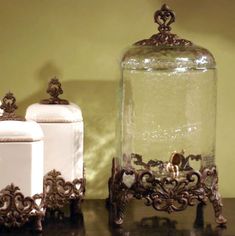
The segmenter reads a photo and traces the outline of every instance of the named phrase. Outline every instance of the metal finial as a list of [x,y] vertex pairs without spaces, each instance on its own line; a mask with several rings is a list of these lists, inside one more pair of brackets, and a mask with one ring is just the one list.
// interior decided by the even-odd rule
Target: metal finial
[[174,22],[175,22],[175,13],[165,4],[163,5],[162,5],[161,9],[156,11],[154,15],[154,19],[157,24],[159,24],[159,28],[158,26],[159,32],[164,33],[162,32],[167,32],[171,31],[171,29],[170,25]]
[[158,29],[159,33],[153,35],[148,39],[146,39],[136,42],[135,45],[140,46],[165,46],[170,47],[175,46],[179,46],[183,47],[192,45],[192,42],[188,40],[179,38],[176,34],[172,34],[170,25],[174,22],[175,22],[175,13],[165,4],[163,5],[162,5],[161,9],[156,11],[154,15],[154,21],[159,25]]
[[49,99],[45,99],[41,101],[41,104],[61,104],[68,105],[69,103],[68,101],[64,99],[60,99],[59,96],[59,95],[63,94],[63,90],[60,82],[58,78],[54,77],[55,78],[52,78],[48,84],[47,92],[51,97]]
[[15,98],[13,93],[9,92],[3,97],[1,106],[0,107],[3,111],[3,115],[0,117],[0,121],[7,120],[15,120],[24,121],[25,119],[21,117],[16,115],[15,112],[18,107],[17,108],[16,102],[16,98]]

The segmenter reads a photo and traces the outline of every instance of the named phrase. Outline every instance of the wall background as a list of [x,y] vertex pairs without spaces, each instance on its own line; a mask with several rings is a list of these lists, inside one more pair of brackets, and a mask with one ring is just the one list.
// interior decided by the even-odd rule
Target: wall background
[[[156,26],[153,22],[153,14],[161,5],[164,1],[156,0],[27,0],[0,0],[0,94],[1,98],[9,90],[13,91],[17,97],[20,113],[24,114],[26,107],[46,96],[45,92],[48,80],[56,75],[61,79],[65,93],[64,97],[80,105],[83,111],[85,122],[85,154],[87,185],[87,198],[105,198],[107,194],[107,183],[110,173],[112,156],[114,155],[115,121],[117,106],[116,98],[118,82],[121,76],[119,65],[122,54],[127,46],[140,39],[148,37],[156,32]],[[181,36],[192,40],[196,43],[209,49],[215,56],[218,66],[218,106],[217,139],[217,163],[219,167],[220,181],[220,190],[224,197],[235,197],[234,179],[235,175],[235,105],[235,80],[234,76],[235,34],[235,0],[166,0],[165,2],[177,13],[177,20],[172,30]]]

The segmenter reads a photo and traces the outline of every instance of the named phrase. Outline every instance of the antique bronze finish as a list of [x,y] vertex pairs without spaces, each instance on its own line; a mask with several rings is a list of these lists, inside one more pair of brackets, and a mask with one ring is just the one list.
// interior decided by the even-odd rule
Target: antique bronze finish
[[15,110],[18,108],[16,104],[16,99],[13,94],[14,93],[9,92],[3,97],[1,106],[0,107],[3,111],[3,115],[1,116],[0,117],[0,121],[11,120],[21,121],[25,121],[26,120],[22,117],[15,114]]
[[[186,158],[181,154],[174,154],[180,156],[176,158],[181,162],[179,168],[184,175],[177,177],[174,176],[169,173],[165,173],[164,177],[162,177],[163,172],[165,169],[165,163],[161,161],[149,161],[148,163],[144,163],[141,156],[136,154],[131,155],[131,161],[126,163],[126,167],[120,167],[117,163],[115,158],[113,159],[112,174],[111,178],[109,180],[109,205],[114,215],[114,223],[118,225],[122,224],[125,212],[126,206],[132,198],[141,199],[146,199],[146,206],[151,206],[158,211],[165,211],[169,213],[185,210],[189,206],[195,205],[196,201],[206,203],[208,199],[212,204],[214,209],[216,221],[217,224],[222,225],[226,224],[227,220],[222,215],[222,204],[221,197],[218,191],[218,174],[215,166],[203,168],[199,171],[193,170],[189,165],[189,159],[193,159],[200,160],[200,155],[191,155]],[[133,177],[129,186],[126,185],[123,177],[124,175]],[[141,169],[136,170],[132,164],[133,160],[135,165],[141,165]],[[152,169],[157,166],[157,170]]]
[[63,90],[62,89],[61,84],[57,78],[55,77],[51,79],[48,85],[47,93],[51,96],[51,97],[47,99],[44,99],[39,103],[44,104],[60,104],[67,105],[70,103],[67,100],[59,98],[59,95],[63,94]]
[[85,178],[77,179],[73,180],[72,182],[66,181],[64,179],[59,171],[53,170],[44,176],[44,184],[45,204],[45,208],[46,208],[52,211],[57,211],[61,208],[65,206],[68,202],[70,202],[71,212],[71,216],[76,214],[79,213],[80,209],[79,208],[82,200],[83,200],[85,192]]
[[184,39],[179,38],[176,34],[172,34],[170,25],[174,22],[175,22],[175,14],[165,3],[161,8],[161,9],[155,12],[154,17],[154,21],[160,26],[158,27],[159,33],[155,34],[148,39],[146,39],[136,42],[135,45],[140,46],[189,46],[193,45],[191,41]]
[[32,220],[34,224],[33,229],[37,231],[42,231],[42,226],[41,221],[44,216],[43,201],[43,195],[38,194],[31,197],[26,197],[21,193],[19,188],[12,183],[5,188],[0,191],[0,226],[11,227],[20,227]]

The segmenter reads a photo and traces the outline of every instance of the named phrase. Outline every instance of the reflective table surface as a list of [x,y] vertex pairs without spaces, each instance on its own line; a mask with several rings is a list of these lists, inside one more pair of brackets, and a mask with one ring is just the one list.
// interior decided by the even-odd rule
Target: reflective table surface
[[19,235],[62,236],[81,236],[85,235],[92,236],[154,236],[220,236],[235,236],[235,199],[223,199],[224,207],[223,214],[228,220],[227,228],[221,228],[217,227],[214,221],[214,217],[213,210],[209,202],[207,206],[189,207],[184,211],[170,214],[156,211],[151,207],[144,206],[144,202],[136,200],[130,202],[127,208],[124,223],[121,227],[116,227],[110,223],[109,211],[105,207],[105,200],[85,200],[82,206],[82,214],[76,219],[72,220],[68,218],[60,219],[46,219],[44,223],[44,231],[41,233],[35,233],[31,232],[27,229],[11,230],[1,230],[0,235],[8,236],[9,235]]

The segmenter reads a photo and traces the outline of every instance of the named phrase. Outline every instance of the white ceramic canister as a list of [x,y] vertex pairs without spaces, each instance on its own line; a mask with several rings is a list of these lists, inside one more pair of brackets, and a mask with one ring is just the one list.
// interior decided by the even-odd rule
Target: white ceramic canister
[[26,119],[36,121],[42,128],[44,135],[44,143],[45,147],[44,156],[44,175],[47,175],[50,171],[55,170],[60,172],[64,180],[72,182],[73,180],[83,178],[83,138],[84,134],[83,119],[81,109],[76,105],[58,97],[58,95],[63,93],[59,80],[55,78],[49,82],[49,86],[47,91],[51,96],[51,98],[43,100],[39,103],[33,104],[28,107],[26,113]]

